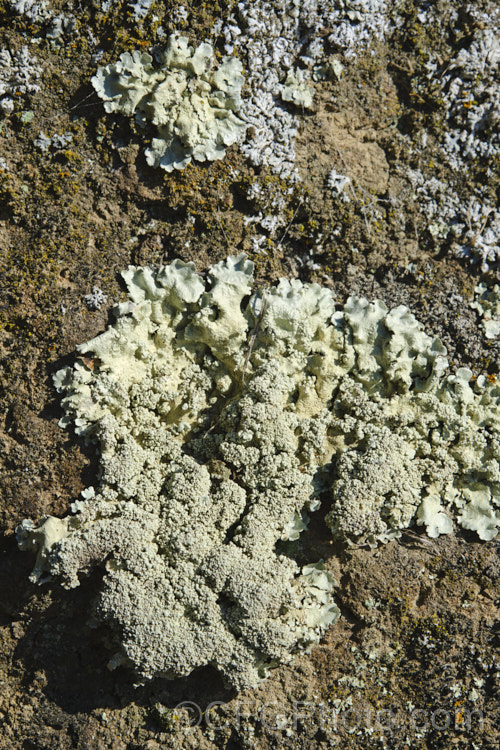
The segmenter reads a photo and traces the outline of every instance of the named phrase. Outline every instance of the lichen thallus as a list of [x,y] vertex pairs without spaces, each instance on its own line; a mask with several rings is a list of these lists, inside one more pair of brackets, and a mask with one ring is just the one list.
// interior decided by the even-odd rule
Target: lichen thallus
[[[252,310],[255,323],[249,334],[247,351],[240,371],[237,375],[238,379],[234,384],[238,393],[245,386],[245,380],[248,367],[257,336],[263,320],[267,304],[266,291],[261,287],[257,287],[252,297]],[[236,249],[229,241],[220,218],[219,202],[217,205],[217,210],[213,211],[215,219],[226,242],[228,249],[231,253],[237,253]],[[277,245],[281,246],[286,236],[296,217],[302,203],[304,199],[300,198],[291,220],[287,226]],[[203,433],[203,437],[207,436],[217,425],[219,421],[218,415],[212,422],[211,426]],[[221,394],[225,400],[231,397]],[[234,396],[234,392],[235,388],[233,387],[231,396]]]

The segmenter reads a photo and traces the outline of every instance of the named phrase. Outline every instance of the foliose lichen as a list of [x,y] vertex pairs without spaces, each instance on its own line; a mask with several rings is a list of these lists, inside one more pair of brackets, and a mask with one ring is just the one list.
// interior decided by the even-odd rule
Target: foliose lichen
[[185,168],[193,159],[200,161],[220,159],[225,155],[226,148],[240,139],[247,126],[237,115],[241,105],[242,65],[235,57],[224,57],[219,66],[214,70],[214,50],[206,41],[193,50],[185,37],[172,34],[156,68],[150,54],[137,51],[123,53],[116,63],[98,69],[92,81],[95,91],[103,99],[106,112],[120,112],[126,116],[137,115],[143,122],[149,121],[158,128],[158,137],[152,139],[150,148],[146,149],[146,159],[151,166],[159,166],[168,171]]
[[[213,266],[206,285],[192,265],[177,261],[159,271],[131,267],[123,274],[131,299],[118,307],[116,324],[78,350],[93,357],[92,369],[81,362],[57,372],[55,379],[66,413],[62,425],[74,422],[77,432],[99,442],[101,454],[101,481],[72,506],[65,538],[55,543],[47,557],[44,530],[50,518],[35,527],[25,523],[19,530],[24,547],[44,545],[34,577],[41,575],[41,567],[70,587],[78,585],[80,574],[102,564],[107,568],[96,611],[100,620],[112,620],[122,630],[122,655],[142,677],[186,675],[201,665],[213,663],[236,689],[256,684],[272,664],[289,659],[292,650],[315,643],[339,612],[332,599],[333,577],[319,564],[302,567],[279,547],[300,534],[303,509],[318,506],[310,478],[325,437],[326,420],[311,421],[307,408],[296,408],[291,400],[297,385],[293,367],[278,368],[259,336],[247,363],[248,337],[262,312],[262,300],[257,294],[242,312],[242,303],[251,293],[252,264],[241,256]],[[277,330],[276,355],[294,344],[287,323]],[[285,301],[278,294],[262,313],[274,318]],[[274,328],[271,322],[260,330],[267,337]],[[313,312],[317,299],[309,294]]]
[[487,285],[482,282],[474,288],[474,300],[470,303],[471,308],[476,310],[482,319],[482,325],[487,339],[496,339],[500,333],[500,286],[496,283],[492,288],[488,288]]
[[39,92],[41,87],[37,82],[41,74],[41,70],[37,63],[37,58],[31,55],[27,46],[23,46],[20,50],[13,52],[6,48],[0,50],[0,111],[7,115],[11,114],[19,103],[27,96]]
[[45,0],[8,0],[8,4],[10,8],[20,15],[24,15],[34,23],[47,20],[50,16],[50,12],[49,3]]
[[111,621],[121,635],[121,650],[111,662],[127,661],[142,678],[187,675],[196,667],[213,663],[236,689],[255,685],[275,663],[287,661],[296,649],[315,643],[339,614],[331,596],[334,582],[321,563],[299,567],[296,544],[321,500],[331,503],[326,521],[337,539],[373,545],[396,537],[415,520],[432,536],[451,532],[455,522],[491,540],[500,524],[500,387],[462,368],[450,375],[443,345],[429,335],[403,305],[390,310],[381,302],[352,297],[338,310],[332,292],[317,285],[281,279],[276,287],[251,293],[253,264],[242,254],[212,266],[205,282],[192,263],[175,262],[158,270],[131,266],[123,274],[130,300],[117,306],[114,326],[78,348],[85,359],[59,371],[54,378],[65,412],[61,426],[74,425],[77,433],[99,443],[101,463],[100,481],[73,504],[64,528],[44,518],[37,526],[25,521],[18,530],[21,546],[41,550],[33,578],[49,573],[68,587],[78,586],[81,575],[99,565],[106,568],[95,612],[101,621]]
[[284,101],[293,103],[295,106],[307,109],[312,107],[313,97],[313,92],[301,69],[293,73],[288,75],[283,86],[282,97]]

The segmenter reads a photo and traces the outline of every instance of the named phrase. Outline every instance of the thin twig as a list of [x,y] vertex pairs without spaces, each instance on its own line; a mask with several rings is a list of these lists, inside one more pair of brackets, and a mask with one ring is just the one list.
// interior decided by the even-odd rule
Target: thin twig
[[278,244],[281,245],[296,217],[300,207],[302,204],[303,200],[301,197],[298,204],[290,222],[286,228]]
[[[96,91],[92,91],[92,92],[78,102],[74,105],[69,108],[69,111],[72,111],[77,108],[86,101],[90,98],[96,95]],[[87,105],[88,106],[97,106],[98,103],[99,105],[99,102],[95,102],[95,104]]]
[[214,213],[215,218],[218,225],[223,235],[227,245],[228,249],[231,250],[231,246],[230,244],[222,223],[219,204],[219,200],[220,196],[218,190],[217,195],[217,209]]
[[242,369],[241,378],[243,385],[245,381],[245,374],[246,370],[253,348],[257,335],[260,326],[262,321],[266,305],[266,301],[265,296],[262,296],[262,306],[254,328],[250,337],[248,350]]
[[[349,167],[344,157],[342,152],[338,146],[335,146],[336,150],[341,160],[345,170],[349,173]],[[363,205],[361,204],[360,206],[363,216],[368,234],[371,238],[371,233],[370,228]],[[353,184],[352,179],[349,179],[349,187],[351,190],[355,201],[359,200],[358,199]]]

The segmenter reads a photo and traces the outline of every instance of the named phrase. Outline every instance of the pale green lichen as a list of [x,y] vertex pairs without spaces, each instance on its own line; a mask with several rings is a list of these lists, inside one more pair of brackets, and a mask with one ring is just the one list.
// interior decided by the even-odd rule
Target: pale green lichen
[[214,52],[210,44],[202,43],[195,50],[189,44],[187,38],[172,33],[158,67],[153,64],[153,59],[149,54],[139,52],[123,53],[117,62],[98,70],[92,81],[95,90],[103,101],[106,112],[120,112],[128,116],[136,115],[156,126],[159,136],[152,139],[150,148],[146,149],[146,159],[151,166],[159,166],[168,171],[185,168],[193,159],[200,161],[220,159],[225,155],[226,148],[239,140],[247,126],[237,115],[241,105],[242,65],[236,58],[224,57],[217,69],[213,70]]
[[499,285],[495,285],[490,289],[483,282],[475,287],[474,301],[470,304],[471,308],[476,310],[482,319],[482,325],[487,339],[496,339],[500,333],[500,289]]
[[298,70],[294,73],[290,73],[287,78],[283,87],[282,98],[284,101],[293,103],[297,107],[308,109],[312,107],[313,99],[313,91],[307,78],[302,70]]
[[[327,420],[320,417],[316,425],[292,403],[297,381],[292,369],[278,367],[259,337],[247,365],[248,336],[257,321],[260,296],[242,307],[251,292],[252,264],[241,256],[213,266],[206,283],[196,273],[193,265],[179,261],[157,272],[132,267],[124,273],[131,301],[118,306],[116,324],[78,350],[95,358],[94,370],[79,363],[56,374],[54,381],[63,398],[66,416],[87,439],[98,439],[101,452],[100,486],[73,505],[66,537],[54,545],[45,569],[69,586],[78,586],[80,574],[101,563],[107,567],[97,609],[98,619],[114,621],[122,630],[122,653],[142,677],[185,675],[203,664],[213,663],[237,689],[258,683],[272,664],[288,660],[294,649],[315,643],[339,612],[332,599],[333,579],[320,567],[301,567],[278,546],[299,535],[303,508],[318,506],[310,483],[315,453],[324,444]],[[290,324],[281,318],[279,294],[263,313],[276,322],[277,350],[288,345]],[[305,289],[312,310],[307,330],[297,317],[304,334],[321,324],[323,316],[314,314],[318,296]],[[19,533],[37,542],[29,529]],[[268,335],[267,323],[260,335]]]
[[307,526],[307,517],[324,499],[332,504],[326,519],[336,539],[372,545],[395,538],[415,520],[433,536],[451,532],[455,522],[491,540],[500,524],[500,388],[481,377],[473,382],[466,368],[448,375],[443,344],[427,335],[405,306],[390,310],[381,302],[352,297],[337,311],[332,292],[317,285],[281,279],[276,287],[252,293],[252,264],[242,254],[212,266],[205,282],[192,265],[178,261],[157,271],[132,266],[123,274],[131,300],[116,307],[117,323],[78,350],[94,360],[64,368],[54,377],[66,414],[62,424],[74,423],[77,432],[99,443],[101,458],[100,486],[86,491],[65,521],[64,535],[49,539],[47,526],[24,525],[18,530],[22,545],[43,550],[35,574],[46,571],[70,587],[79,585],[79,576],[98,565],[106,566],[96,612],[98,619],[116,623],[122,647],[111,663],[129,662],[143,678],[186,675],[199,666],[213,663],[236,689],[256,685],[271,665],[288,660],[295,649],[316,643],[339,612],[332,599],[333,578],[321,565],[298,567],[294,543]]
[[[382,303],[350,298],[342,314],[348,325],[344,349],[350,377],[340,379],[333,408],[339,419],[335,428],[340,444],[334,464],[333,501],[327,521],[335,536],[370,544],[394,538],[415,518],[434,536],[451,531],[453,518],[465,528],[476,531],[481,539],[491,539],[500,523],[500,503],[496,500],[500,481],[500,430],[499,407],[500,389],[482,376],[473,383],[471,370],[462,367],[454,374],[446,374],[447,364],[442,343],[426,335],[412,314],[402,306],[390,311]],[[489,515],[480,506],[479,496],[469,494],[472,487],[489,489]]]
[[46,517],[37,526],[29,519],[25,519],[17,529],[19,546],[22,551],[31,551],[36,552],[37,556],[35,566],[30,576],[30,580],[34,582],[39,582],[43,581],[43,575],[48,566],[48,560],[51,549],[68,534],[68,519],[60,519],[53,517]]

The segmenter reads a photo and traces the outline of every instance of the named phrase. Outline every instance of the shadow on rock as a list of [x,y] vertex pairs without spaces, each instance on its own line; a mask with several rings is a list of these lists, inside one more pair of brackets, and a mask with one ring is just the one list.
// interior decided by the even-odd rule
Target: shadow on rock
[[[15,651],[15,659],[25,672],[24,679],[27,688],[31,682],[35,673],[42,671],[45,679],[43,691],[47,699],[69,713],[89,712],[97,708],[121,708],[132,702],[146,707],[159,702],[167,709],[176,707],[181,702],[191,702],[201,706],[202,710],[213,701],[228,701],[232,695],[224,686],[221,678],[215,669],[208,667],[198,670],[188,677],[174,680],[159,679],[137,686],[137,678],[131,670],[121,667],[111,672],[107,667],[110,657],[117,651],[110,627],[93,625],[90,616],[100,580],[100,574],[94,574],[85,580],[79,588],[69,591],[55,587],[41,589],[31,586],[32,596],[20,615],[26,625]],[[45,595],[38,596],[38,591],[45,591]]]

